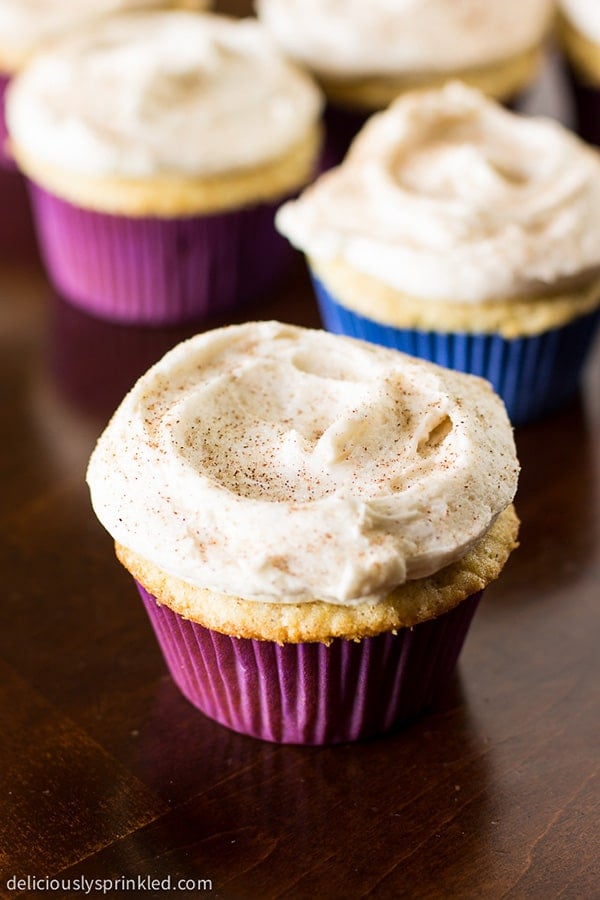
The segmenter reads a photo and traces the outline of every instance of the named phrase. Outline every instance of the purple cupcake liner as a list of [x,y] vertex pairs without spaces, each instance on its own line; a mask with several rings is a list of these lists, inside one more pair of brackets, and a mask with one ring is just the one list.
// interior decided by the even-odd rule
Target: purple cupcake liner
[[274,229],[274,214],[279,204],[261,204],[219,214],[179,218],[131,217],[101,213],[80,208],[61,199],[30,182],[30,193],[41,252],[49,277],[59,294],[88,313],[113,322],[153,325],[175,324],[218,316],[256,298],[273,287],[294,256],[288,242]]
[[600,320],[600,308],[576,319],[561,327],[536,335],[510,339],[494,334],[447,333],[398,328],[376,322],[350,310],[338,303],[319,279],[313,278],[323,324],[328,331],[358,338],[389,347],[452,369],[486,378],[503,400],[513,425],[521,425],[542,417],[558,409],[570,400],[579,388],[582,372]]
[[6,122],[6,93],[12,78],[8,75],[0,75],[0,166],[7,169],[12,170],[16,170],[16,165],[9,148],[9,137]]
[[159,602],[136,582],[170,673],[184,696],[208,717],[237,732],[277,743],[319,745],[353,741],[388,733],[423,713],[452,675],[472,619],[483,592],[472,595],[454,609],[436,619],[408,628],[355,642],[336,638],[329,646],[318,643],[283,644],[230,637],[183,618]]

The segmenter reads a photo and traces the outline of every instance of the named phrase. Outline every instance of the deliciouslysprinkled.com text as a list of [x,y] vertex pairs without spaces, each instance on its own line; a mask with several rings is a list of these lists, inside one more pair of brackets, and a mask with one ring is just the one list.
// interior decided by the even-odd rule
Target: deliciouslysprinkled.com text
[[141,876],[128,877],[120,876],[113,878],[88,878],[84,876],[68,877],[11,876],[6,881],[7,891],[37,891],[51,893],[81,893],[85,895],[96,894],[109,894],[117,891],[128,892],[160,891],[165,892],[209,892],[213,890],[213,884],[211,878],[184,878]]

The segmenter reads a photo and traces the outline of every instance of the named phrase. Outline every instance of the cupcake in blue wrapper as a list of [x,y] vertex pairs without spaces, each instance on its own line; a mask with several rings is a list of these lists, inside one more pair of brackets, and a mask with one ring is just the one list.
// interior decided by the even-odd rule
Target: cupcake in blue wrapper
[[454,369],[486,377],[504,400],[513,424],[521,424],[556,410],[576,392],[600,316],[600,156],[555,121],[517,116],[459,82],[439,90],[406,94],[385,112],[372,118],[354,142],[343,164],[322,176],[297,201],[284,205],[277,218],[279,228],[308,258],[326,329],[390,346]]

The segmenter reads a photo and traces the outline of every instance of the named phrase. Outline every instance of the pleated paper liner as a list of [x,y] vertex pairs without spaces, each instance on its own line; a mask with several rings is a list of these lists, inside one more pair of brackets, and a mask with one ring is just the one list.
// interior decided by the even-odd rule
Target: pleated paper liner
[[274,214],[278,204],[262,204],[220,214],[177,218],[131,217],[101,213],[77,207],[30,182],[30,192],[41,251],[49,277],[60,295],[88,313],[113,322],[153,325],[180,324],[226,313],[260,296],[274,286],[293,257],[293,252],[287,241],[274,229]]
[[452,675],[482,592],[472,595],[448,613],[412,628],[400,629],[397,634],[386,633],[357,642],[337,638],[329,645],[318,643],[283,644],[232,637],[213,631],[182,617],[158,602],[136,582],[170,673],[184,696],[208,717],[237,732],[272,742],[311,745],[321,745],[360,740],[391,732],[423,713]]
[[572,398],[579,388],[583,369],[600,319],[600,308],[565,325],[537,335],[508,339],[496,334],[449,333],[397,328],[376,322],[349,310],[334,299],[322,282],[313,279],[324,326],[330,332],[351,336],[389,347],[452,369],[480,376],[489,380],[506,405],[509,417],[514,425],[525,424],[557,410]]

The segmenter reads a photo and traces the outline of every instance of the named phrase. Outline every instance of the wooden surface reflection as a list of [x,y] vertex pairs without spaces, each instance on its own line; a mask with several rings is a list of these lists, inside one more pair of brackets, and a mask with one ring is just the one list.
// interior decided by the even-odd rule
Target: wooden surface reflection
[[[600,889],[599,792],[598,781],[600,685],[600,345],[596,346],[581,396],[554,417],[518,430],[516,435],[523,471],[517,506],[523,521],[522,542],[500,581],[489,589],[475,619],[455,678],[430,714],[401,733],[382,740],[322,749],[279,747],[236,735],[204,718],[183,700],[169,678],[131,581],[115,561],[110,540],[92,514],[83,478],[88,455],[110,412],[137,376],[167,349],[192,330],[153,331],[112,327],[75,311],[52,292],[40,267],[21,186],[13,183],[14,199],[0,231],[0,495],[2,606],[0,637],[0,896],[13,896],[6,883],[13,876],[205,878],[220,898],[405,897],[597,897]],[[243,315],[318,325],[317,311],[301,259],[280,291]]]
[[[471,630],[457,677],[430,715],[398,735],[365,744],[320,750],[273,746],[234,734],[205,719],[182,699],[167,675],[129,577],[114,561],[111,542],[92,515],[83,478],[88,455],[110,412],[141,371],[190,330],[154,331],[114,327],[87,317],[58,299],[46,282],[31,241],[26,240],[1,261],[0,273],[2,542],[3,626],[0,632],[0,774],[0,893],[11,875],[206,877],[219,897],[502,896],[596,897],[598,885],[598,809],[599,617],[600,353],[590,362],[582,395],[559,414],[516,432],[523,469],[518,506],[523,521],[522,542],[500,581],[489,589]],[[319,318],[301,260],[285,286],[267,302],[244,313],[316,326]]]

